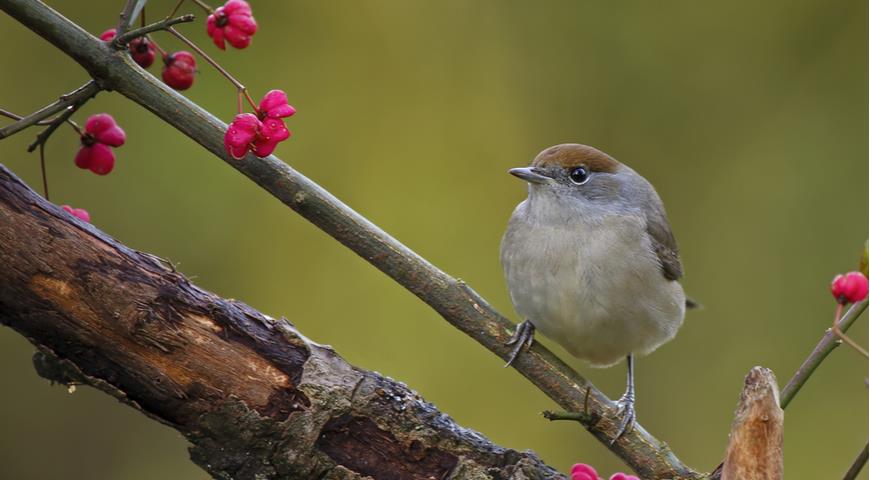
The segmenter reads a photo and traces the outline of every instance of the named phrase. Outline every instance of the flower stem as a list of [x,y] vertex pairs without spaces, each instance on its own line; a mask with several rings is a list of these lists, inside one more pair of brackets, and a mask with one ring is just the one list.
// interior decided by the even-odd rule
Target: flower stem
[[166,29],[180,40],[189,46],[207,61],[211,65],[216,69],[236,87],[240,96],[243,94],[255,112],[259,113],[259,109],[247,90],[245,86],[225,69],[209,56],[198,46],[179,32],[170,26]]
[[[791,401],[826,357],[840,344],[836,339],[834,333],[828,329],[811,353],[804,361],[793,376],[782,390],[780,394],[780,405],[784,410]],[[851,306],[842,317],[838,324],[840,331],[847,331],[859,316],[864,312],[868,305],[868,301],[866,299]]]
[[150,36],[148,36],[148,40],[152,43],[157,51],[161,54],[161,58],[165,61],[168,55],[166,51],[159,46]]
[[832,329],[833,333],[843,341],[863,355],[866,358],[870,358],[865,350],[849,337],[842,332],[839,327],[839,322],[843,308],[843,303],[838,302],[833,323]]
[[80,127],[77,123],[70,119],[65,120],[73,129],[79,136],[83,135],[82,129]]
[[183,4],[184,0],[178,0],[178,1],[174,7],[171,11],[165,18],[167,19],[175,15],[175,14],[181,6]]
[[39,146],[40,166],[42,175],[43,186],[44,192],[44,198],[50,201],[48,188],[46,167],[45,162],[44,147],[44,143],[41,143]]
[[215,11],[209,5],[200,0],[193,0],[194,4],[195,3],[203,9],[210,14],[211,14]]

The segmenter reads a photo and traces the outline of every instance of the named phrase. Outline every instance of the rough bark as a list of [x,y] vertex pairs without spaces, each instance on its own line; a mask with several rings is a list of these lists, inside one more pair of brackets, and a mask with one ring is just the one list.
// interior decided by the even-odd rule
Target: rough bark
[[721,473],[721,480],[781,480],[783,476],[783,412],[780,406],[777,382],[771,370],[761,367],[754,367],[747,375],[737,408]]
[[[510,348],[505,345],[515,326],[468,286],[439,269],[344,204],[324,189],[274,156],[259,159],[251,155],[242,160],[231,159],[225,152],[222,139],[227,126],[208,112],[171,89],[135,64],[125,51],[115,50],[38,0],[0,0],[0,8],[78,62],[103,88],[116,91],[141,105],[245,175],[286,205],[368,261],[429,305],[454,326],[503,359],[507,358]],[[568,412],[583,412],[582,425],[644,478],[698,479],[704,476],[681,462],[665,443],[648,433],[640,424],[614,442],[620,423],[615,404],[591,383],[536,341],[529,351],[519,356],[512,366]]]
[[305,478],[444,479],[448,478],[515,479],[562,478],[530,452],[522,453],[494,445],[478,433],[462,428],[402,384],[346,363],[333,349],[306,340],[286,319],[273,319],[240,302],[224,299],[200,289],[159,258],[123,246],[91,225],[81,222],[38,196],[0,164],[0,312],[0,321],[27,337],[40,349],[33,361],[40,375],[65,384],[88,384],[106,392],[155,419],[180,430],[192,443],[191,458],[216,478],[238,479]]

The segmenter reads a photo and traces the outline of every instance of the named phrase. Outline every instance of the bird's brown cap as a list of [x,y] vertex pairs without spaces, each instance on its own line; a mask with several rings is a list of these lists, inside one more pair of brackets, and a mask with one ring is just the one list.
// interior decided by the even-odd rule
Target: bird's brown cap
[[542,168],[555,166],[563,168],[577,167],[582,165],[594,172],[599,172],[612,173],[616,172],[620,165],[618,161],[596,148],[580,144],[563,144],[550,147],[539,153],[530,166]]

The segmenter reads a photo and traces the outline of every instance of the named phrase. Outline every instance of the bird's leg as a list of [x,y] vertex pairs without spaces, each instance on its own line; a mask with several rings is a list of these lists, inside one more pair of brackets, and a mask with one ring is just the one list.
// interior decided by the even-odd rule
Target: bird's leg
[[505,345],[515,345],[508,357],[508,360],[504,367],[509,367],[525,346],[525,348],[530,347],[534,339],[535,326],[528,320],[526,320],[519,324],[512,337]]
[[611,442],[611,445],[624,434],[632,430],[635,424],[636,416],[634,405],[635,401],[634,376],[634,363],[633,354],[627,355],[627,365],[628,369],[627,380],[627,387],[625,392],[617,402],[618,409],[617,412],[622,418],[619,431]]

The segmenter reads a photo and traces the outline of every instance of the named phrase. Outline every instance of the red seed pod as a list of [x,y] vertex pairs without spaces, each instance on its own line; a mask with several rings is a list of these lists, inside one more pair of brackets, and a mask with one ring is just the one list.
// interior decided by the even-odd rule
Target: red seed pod
[[[139,37],[131,41],[128,46],[131,55],[135,62],[143,68],[149,68],[153,63],[156,56],[156,48],[154,44],[145,37]],[[116,35],[116,29],[112,28],[105,31],[100,35],[100,39],[107,42],[112,41]]]
[[185,90],[191,87],[193,83],[196,70],[196,62],[194,57],[190,52],[184,51],[179,51],[168,55],[164,60],[165,65],[162,73],[162,77],[165,83],[176,90]]
[[74,208],[68,205],[62,205],[61,208],[68,213],[86,222],[90,223],[90,216],[88,212],[84,209]]
[[155,45],[145,37],[140,37],[131,41],[129,45],[129,50],[134,61],[143,68],[148,68],[153,64],[156,56],[156,52]]
[[864,300],[868,294],[868,279],[860,272],[850,272],[844,275],[837,275],[833,280],[831,284],[831,291],[837,302],[842,304],[851,303],[855,303]]
[[207,19],[207,32],[217,47],[223,50],[225,49],[225,40],[238,49],[245,49],[251,42],[251,38],[258,28],[256,21],[253,17],[249,4],[243,0],[229,0],[222,6],[217,8]]
[[112,171],[115,163],[115,155],[111,147],[118,147],[124,144],[126,139],[126,134],[116,123],[112,116],[104,113],[91,116],[87,121],[81,137],[81,147],[74,159],[76,166],[83,169],[88,169],[99,175],[106,175]]
[[598,480],[598,476],[596,470],[589,465],[581,463],[573,465],[571,469],[571,480]]

